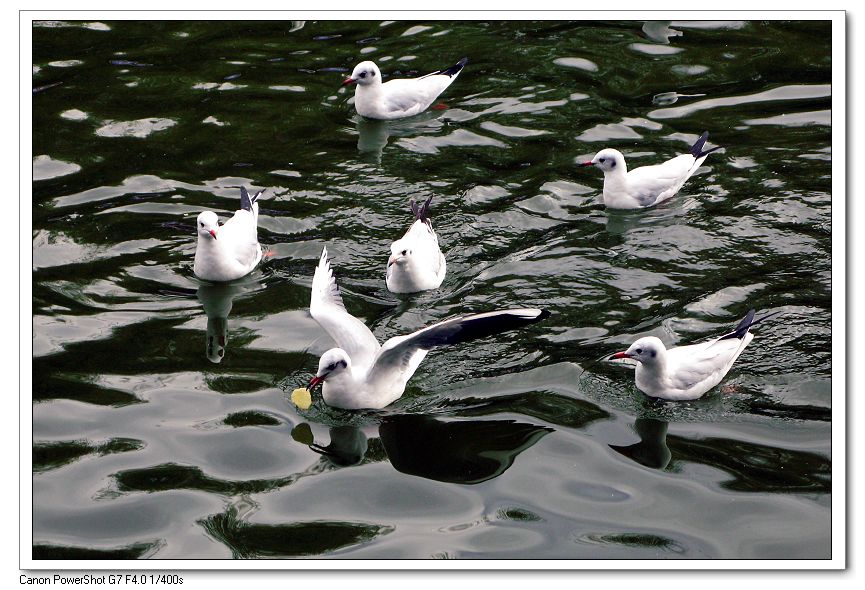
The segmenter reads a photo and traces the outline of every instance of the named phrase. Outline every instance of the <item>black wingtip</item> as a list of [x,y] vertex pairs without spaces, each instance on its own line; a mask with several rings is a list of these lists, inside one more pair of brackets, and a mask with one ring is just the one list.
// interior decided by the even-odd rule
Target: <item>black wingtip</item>
[[767,314],[759,318],[755,319],[755,310],[751,309],[743,319],[739,323],[733,331],[719,338],[719,340],[730,339],[743,339],[750,329],[752,327],[770,318],[781,314],[780,311]]
[[259,196],[264,192],[264,189],[260,190],[254,195],[250,197],[250,196],[245,186],[240,186],[241,194],[241,209],[252,211],[252,206],[256,201]]
[[429,211],[430,204],[433,197],[431,195],[427,200],[422,202],[419,204],[413,199],[410,200],[410,207],[412,212],[416,219],[428,224],[430,224]]
[[703,149],[708,137],[708,131],[704,131],[698,140],[693,144],[689,150],[689,152],[696,159],[703,157],[712,152],[718,150],[722,146],[717,146],[704,151]]
[[459,73],[464,67],[468,61],[468,57],[462,57],[456,64],[445,70],[440,73],[451,77]]
[[552,315],[550,311],[545,309],[542,309],[540,314],[539,315],[536,319],[536,321],[540,321],[545,319],[551,316]]

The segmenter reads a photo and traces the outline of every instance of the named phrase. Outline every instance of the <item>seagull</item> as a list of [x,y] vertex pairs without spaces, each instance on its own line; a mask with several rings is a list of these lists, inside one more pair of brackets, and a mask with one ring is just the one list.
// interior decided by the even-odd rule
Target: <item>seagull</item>
[[748,331],[753,326],[781,312],[772,313],[755,320],[755,312],[752,308],[733,331],[707,342],[667,349],[659,338],[651,336],[638,339],[625,351],[613,354],[610,359],[631,359],[637,362],[635,377],[636,386],[648,396],[673,401],[681,401],[698,399],[722,380],[744,349],[753,340],[753,334]]
[[313,278],[309,313],[339,346],[326,351],[320,358],[317,372],[308,385],[310,392],[322,383],[322,397],[327,405],[345,409],[381,409],[396,401],[404,392],[407,383],[432,347],[462,343],[532,324],[549,316],[549,311],[538,309],[513,309],[453,317],[404,336],[393,337],[381,345],[364,323],[346,311],[324,247]]
[[201,279],[214,282],[228,282],[242,277],[251,272],[262,258],[262,251],[257,238],[258,204],[256,200],[262,194],[263,190],[250,197],[245,187],[241,187],[241,209],[235,212],[233,217],[220,226],[218,222],[218,216],[212,211],[201,212],[197,219],[198,240],[193,269],[196,276]]
[[469,59],[463,58],[453,66],[417,78],[407,79],[393,79],[383,84],[379,68],[371,61],[363,61],[355,67],[351,75],[343,81],[342,85],[357,84],[355,95],[355,108],[360,115],[367,118],[387,120],[403,118],[419,114],[428,108],[436,99],[457,77]]
[[443,281],[446,273],[446,260],[439,247],[438,239],[428,215],[432,196],[419,205],[412,199],[409,203],[415,220],[403,237],[392,244],[386,272],[386,283],[389,290],[394,293],[410,293],[439,288]]
[[636,168],[629,172],[623,155],[617,149],[607,148],[597,153],[593,159],[582,163],[581,167],[596,166],[604,172],[603,200],[606,207],[616,209],[635,209],[651,207],[675,195],[681,188],[685,182],[701,165],[708,154],[720,148],[719,146],[706,150],[702,150],[709,135],[707,130],[693,145],[686,154],[682,154],[661,164]]

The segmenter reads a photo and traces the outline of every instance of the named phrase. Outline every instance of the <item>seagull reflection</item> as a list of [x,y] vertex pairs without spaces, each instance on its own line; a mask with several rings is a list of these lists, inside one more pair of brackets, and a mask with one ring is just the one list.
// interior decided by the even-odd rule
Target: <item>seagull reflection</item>
[[355,119],[358,135],[357,149],[363,160],[373,164],[380,164],[383,152],[391,136],[398,137],[410,137],[439,131],[443,123],[438,119],[441,113],[427,112],[407,120],[391,121],[368,119],[361,117]]
[[682,31],[670,28],[671,21],[647,21],[642,26],[642,30],[648,38],[659,43],[668,44],[670,43],[670,37],[679,36],[683,35]]
[[[475,484],[492,479],[502,474],[511,466],[518,455],[532,446],[553,429],[509,420],[445,420],[423,415],[396,415],[384,417],[379,427],[380,444],[394,469],[407,474],[448,483]],[[367,455],[370,441],[360,427],[343,425],[330,428],[330,443],[325,446],[314,443],[308,445],[311,450],[321,454],[336,466],[349,466],[379,459]]]
[[634,430],[640,438],[639,442],[627,446],[609,445],[615,451],[646,467],[663,470],[669,465],[672,455],[666,440],[669,422],[653,418],[637,418],[634,425]]
[[206,340],[206,357],[214,363],[220,363],[224,356],[228,338],[228,319],[235,297],[259,287],[258,283],[236,283],[216,284],[202,283],[197,290],[197,296],[203,307],[207,317]]
[[330,443],[326,446],[319,445],[314,442],[308,445],[310,449],[324,456],[337,466],[344,467],[356,465],[362,462],[366,455],[368,447],[368,439],[365,433],[357,426],[343,425],[330,427]]

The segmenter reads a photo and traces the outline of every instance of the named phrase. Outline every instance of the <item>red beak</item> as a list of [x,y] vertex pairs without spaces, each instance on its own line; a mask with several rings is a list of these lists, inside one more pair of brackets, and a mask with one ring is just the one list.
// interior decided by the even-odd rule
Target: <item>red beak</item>
[[618,359],[631,358],[629,354],[626,353],[628,352],[619,352],[614,354],[610,357],[611,361],[613,359]]
[[580,164],[578,165],[581,167],[586,167],[595,165],[592,163],[594,162],[589,161],[587,161]]
[[320,377],[316,376],[309,381],[308,388],[311,393],[318,385],[324,381],[324,377]]
[[210,235],[215,239],[217,239],[216,231],[214,230],[210,230]]
[[356,82],[356,80],[350,77],[348,77],[343,81],[341,85],[343,86],[347,86],[348,85]]

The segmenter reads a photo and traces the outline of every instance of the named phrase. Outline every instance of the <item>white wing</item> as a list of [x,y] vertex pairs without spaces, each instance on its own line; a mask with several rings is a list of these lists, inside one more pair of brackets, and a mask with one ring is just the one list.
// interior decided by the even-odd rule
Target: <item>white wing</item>
[[397,79],[386,82],[382,85],[385,108],[389,111],[397,111],[407,115],[416,114],[424,110],[432,104],[435,100],[453,81],[457,77],[438,74],[432,74],[420,78],[410,79]]
[[676,388],[684,390],[689,389],[703,383],[712,383],[712,387],[724,377],[740,354],[753,338],[753,334],[747,332],[742,339],[737,338],[721,339],[699,344],[674,348],[668,351],[668,361],[671,365],[668,369],[672,385]]
[[697,167],[693,156],[689,154],[684,154],[660,164],[637,168],[628,172],[628,180],[629,194],[643,206],[649,206],[672,196],[677,192]]
[[242,210],[235,211],[234,216],[225,223],[219,230],[218,239],[227,253],[243,266],[247,267],[255,265],[261,257],[261,250],[257,238],[257,218],[258,204],[253,204],[254,211]]
[[338,289],[327,256],[326,246],[322,252],[319,263],[315,270],[312,285],[310,305],[310,314],[333,339],[339,347],[346,351],[356,367],[369,367],[380,350],[379,342],[364,323],[347,312]]
[[402,240],[409,240],[415,256],[421,261],[425,268],[429,268],[434,274],[438,274],[440,270],[443,258],[438,241],[437,236],[432,228],[431,224],[420,220],[416,220],[405,234]]

